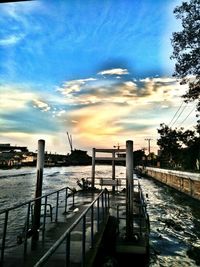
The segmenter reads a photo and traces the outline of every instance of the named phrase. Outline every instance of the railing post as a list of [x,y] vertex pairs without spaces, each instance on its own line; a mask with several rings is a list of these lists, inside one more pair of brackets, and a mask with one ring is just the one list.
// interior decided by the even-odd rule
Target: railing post
[[99,212],[99,197],[97,200],[97,231],[99,231],[100,221],[99,223],[100,218],[98,217],[100,217]]
[[83,218],[82,233],[82,266],[84,267],[85,265],[85,257],[86,241],[86,215],[84,215]]
[[[45,141],[43,140],[39,140],[38,143],[37,165],[37,181],[36,185],[35,198],[37,198],[41,197],[42,193],[43,172],[44,164],[44,157]],[[39,239],[39,234],[38,229],[40,228],[40,224],[41,206],[41,199],[37,199],[35,202],[34,208],[33,227],[32,247],[32,249],[34,245],[33,243]]]
[[47,196],[45,196],[44,211],[43,226],[42,234],[43,232],[43,237],[44,239],[44,235],[46,226],[46,221],[47,207]]
[[104,196],[102,193],[101,198],[101,202],[102,216],[102,220],[104,220],[104,214],[105,216],[104,211]]
[[58,218],[58,212],[59,198],[59,191],[57,192],[56,205],[56,213],[55,222],[57,222]]
[[1,266],[3,266],[4,258],[4,252],[5,248],[6,236],[7,229],[8,219],[8,212],[9,214],[8,209],[5,213],[4,227],[3,232],[2,242],[1,251]]
[[67,207],[68,199],[67,201],[68,195],[68,186],[65,190],[65,207],[64,214],[67,214]]
[[127,142],[126,140],[126,237],[127,239],[131,239],[133,234],[133,141],[128,140]]
[[70,233],[68,233],[66,239],[66,262],[65,266],[68,267],[70,264],[70,237],[71,239]]
[[31,202],[29,202],[28,206],[27,215],[26,222],[25,233],[24,248],[24,257],[26,256],[27,250],[27,238],[28,238],[27,236],[29,228],[30,215],[31,207]]
[[92,205],[91,210],[91,248],[93,248],[94,244],[94,205]]

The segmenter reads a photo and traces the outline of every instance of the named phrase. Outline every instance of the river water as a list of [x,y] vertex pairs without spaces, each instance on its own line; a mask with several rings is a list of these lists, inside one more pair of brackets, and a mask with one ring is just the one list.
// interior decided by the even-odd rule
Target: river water
[[[150,219],[150,267],[156,267],[160,266],[167,267],[177,267],[200,266],[200,217],[199,202],[191,199],[182,194],[177,192],[170,188],[152,180],[143,177],[138,180],[142,186],[147,202],[147,208]],[[34,198],[36,179],[36,168],[28,167],[19,169],[5,170],[0,170],[0,210]],[[59,189],[66,186],[78,189],[77,182],[78,179],[91,177],[91,166],[75,166],[71,167],[56,167],[44,169],[43,184],[43,194]],[[98,165],[96,168],[96,177],[109,177],[111,172],[111,166]],[[116,178],[125,177],[125,167],[116,166]]]

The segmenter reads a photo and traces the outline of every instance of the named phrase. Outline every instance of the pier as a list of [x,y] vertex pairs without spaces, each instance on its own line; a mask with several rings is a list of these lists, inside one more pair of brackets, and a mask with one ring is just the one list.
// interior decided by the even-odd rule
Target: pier
[[[126,154],[126,177],[120,180],[115,177],[115,158],[116,149],[106,151],[103,149],[95,152],[111,153],[112,167],[112,173],[111,177],[95,178],[95,165],[96,155],[93,156],[91,183],[80,190],[76,190],[67,187],[43,196],[38,196],[34,199],[7,209],[0,212],[2,230],[1,249],[1,266],[46,266],[83,266],[102,266],[109,260],[117,261],[119,266],[123,266],[123,259],[127,258],[134,259],[139,256],[141,261],[141,266],[144,266],[148,260],[148,250],[149,220],[144,196],[138,180],[133,178],[133,141],[127,141]],[[17,226],[17,230],[21,229],[21,234],[17,236],[19,244],[11,246],[9,240],[9,227],[12,223],[12,212],[22,212],[23,215],[20,222],[14,222]],[[35,208],[38,202],[40,205],[39,225],[35,224],[36,220],[34,216],[38,215]]]

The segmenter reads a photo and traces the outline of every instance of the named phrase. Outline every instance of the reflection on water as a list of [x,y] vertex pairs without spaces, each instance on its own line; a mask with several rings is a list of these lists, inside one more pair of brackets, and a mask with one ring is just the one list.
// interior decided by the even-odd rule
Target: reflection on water
[[[154,267],[162,266],[167,267],[171,266],[173,267],[196,266],[200,265],[199,259],[200,257],[200,217],[199,202],[190,199],[184,195],[176,192],[168,187],[159,184],[151,180],[142,178],[140,180],[144,193],[148,195],[147,200],[147,204],[151,227],[150,236],[150,248],[151,253],[149,266]],[[14,205],[34,198],[36,179],[36,168],[22,168],[17,170],[2,170],[0,176],[0,209],[6,208]],[[74,167],[57,167],[44,169],[43,186],[43,194],[59,189],[66,186],[78,189],[77,184],[78,179],[91,177],[91,166],[79,166]],[[96,177],[109,177],[112,167],[100,165],[96,167]],[[116,166],[116,177],[125,177],[125,168],[122,166]],[[21,209],[16,215],[14,212],[10,219],[14,225],[16,217],[24,215]]]

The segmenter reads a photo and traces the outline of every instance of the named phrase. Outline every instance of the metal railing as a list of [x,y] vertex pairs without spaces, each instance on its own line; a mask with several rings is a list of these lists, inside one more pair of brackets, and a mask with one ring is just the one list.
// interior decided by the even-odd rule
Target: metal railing
[[[133,231],[136,231],[139,236],[142,236],[144,232],[149,232],[150,228],[149,223],[149,217],[147,211],[147,206],[143,193],[141,186],[137,178],[133,180],[138,182],[137,183],[137,185],[134,181],[134,189],[133,195],[136,201],[133,202],[134,208],[135,210],[136,208],[137,212],[136,214],[132,216]],[[125,217],[120,217],[120,207],[122,206],[126,206],[126,203],[122,204],[122,203],[117,205],[117,216],[118,220],[123,219],[121,220],[126,220],[127,213]],[[118,231],[119,233],[119,229],[118,227]]]
[[[20,219],[23,223],[23,232],[17,238],[17,243],[11,246],[16,246],[19,244],[24,243],[23,255],[25,256],[27,252],[27,239],[32,235],[33,217],[34,216],[33,212],[33,208],[37,200],[41,200],[43,209],[43,213],[40,218],[42,218],[40,227],[42,230],[42,235],[44,236],[45,229],[47,218],[50,216],[52,222],[53,216],[52,209],[52,205],[55,204],[55,223],[58,219],[58,214],[59,202],[61,193],[65,194],[64,195],[64,213],[66,213],[68,209],[68,197],[72,197],[71,205],[74,206],[74,195],[75,191],[69,187],[65,187],[61,189],[47,194],[42,196],[20,204],[15,205],[12,207],[0,211],[0,218],[4,217],[0,225],[2,229],[0,229],[2,232],[2,237],[0,237],[1,242],[0,251],[1,249],[0,262],[2,267],[3,265],[5,253],[5,249],[7,248],[8,238],[9,240],[8,233],[8,229],[9,223],[14,225],[18,224],[17,219],[14,219],[12,215],[10,215],[12,211],[14,214],[18,214],[20,208],[23,208],[23,215]],[[55,199],[51,199],[51,203],[48,203],[49,197],[55,195]],[[49,214],[47,208],[49,207]]]
[[[105,189],[101,191],[101,192],[86,209],[72,224],[66,231],[54,244],[33,267],[38,267],[42,266],[50,260],[50,258],[58,249],[66,241],[65,257],[64,262],[65,260],[65,266],[70,266],[71,261],[70,256],[73,249],[72,240],[71,236],[74,229],[78,226],[82,229],[81,232],[82,232],[81,237],[79,241],[81,245],[81,248],[79,252],[81,255],[76,254],[76,258],[80,256],[80,262],[81,266],[86,266],[86,254],[88,251],[85,244],[89,241],[89,246],[89,250],[95,247],[95,235],[101,231],[100,225],[103,225],[107,218],[108,213],[109,209],[109,191]],[[88,230],[86,224],[90,226],[89,240],[88,239]],[[94,229],[94,225],[96,219],[96,232]],[[87,229],[87,235],[85,234]]]

